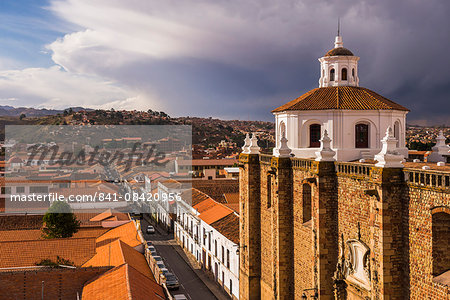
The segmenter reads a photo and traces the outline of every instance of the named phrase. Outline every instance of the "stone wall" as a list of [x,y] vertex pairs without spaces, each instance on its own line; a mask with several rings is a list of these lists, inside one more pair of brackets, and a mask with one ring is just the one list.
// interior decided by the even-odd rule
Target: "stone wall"
[[[241,217],[242,224],[248,231],[240,245],[252,245],[251,237],[256,238],[260,244],[259,251],[255,242],[250,251],[260,262],[259,274],[260,278],[258,296],[252,297],[251,287],[245,287],[249,294],[248,299],[291,299],[300,297],[305,291],[308,296],[315,292],[307,289],[316,289],[320,299],[335,299],[335,288],[339,282],[342,292],[337,299],[445,299],[449,299],[449,287],[435,281],[434,277],[446,268],[450,246],[446,233],[449,225],[444,217],[434,224],[435,234],[441,241],[434,249],[435,255],[443,258],[433,260],[433,216],[450,212],[449,173],[446,179],[429,179],[436,186],[426,186],[410,182],[408,172],[402,169],[381,169],[369,164],[321,162],[298,159],[283,159],[261,156],[257,172],[245,159],[241,161],[243,167],[241,173],[241,199],[245,209]],[[352,266],[351,247],[354,243],[359,245],[365,255],[359,266]],[[304,220],[304,209],[311,209],[312,220]],[[259,218],[255,226],[251,226],[248,218],[253,214]],[[311,193],[311,206],[304,205],[305,194]],[[242,271],[240,281],[250,283]],[[259,190],[259,196],[250,197],[251,191]],[[248,174],[249,170],[255,175],[257,179]],[[255,186],[246,186],[251,181]],[[252,263],[259,264],[255,258]]]

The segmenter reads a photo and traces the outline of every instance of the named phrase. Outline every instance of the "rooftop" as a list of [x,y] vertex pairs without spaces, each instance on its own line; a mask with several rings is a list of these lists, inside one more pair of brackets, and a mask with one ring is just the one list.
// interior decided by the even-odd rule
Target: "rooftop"
[[273,113],[286,111],[305,110],[327,110],[331,109],[348,110],[392,110],[409,111],[408,109],[372,91],[366,88],[351,86],[337,86],[335,87],[328,87],[316,88],[289,102],[273,110]]
[[158,299],[166,299],[163,288],[155,282],[132,267],[127,264],[123,264],[101,275],[97,278],[87,283],[83,289],[82,296],[82,300],[118,299],[131,299],[135,300]]

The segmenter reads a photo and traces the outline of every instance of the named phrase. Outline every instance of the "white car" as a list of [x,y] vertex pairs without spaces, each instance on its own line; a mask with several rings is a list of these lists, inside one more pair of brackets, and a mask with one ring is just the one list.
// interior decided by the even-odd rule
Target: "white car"
[[153,226],[149,225],[147,227],[147,231],[146,229],[147,234],[154,234],[155,232],[155,228]]
[[177,300],[187,300],[187,297],[183,294],[176,294],[178,295],[174,295],[174,299]]

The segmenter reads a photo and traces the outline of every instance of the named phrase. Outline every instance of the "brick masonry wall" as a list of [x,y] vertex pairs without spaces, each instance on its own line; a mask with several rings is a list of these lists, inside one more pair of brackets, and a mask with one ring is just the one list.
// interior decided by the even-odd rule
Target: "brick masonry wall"
[[[274,295],[275,265],[276,245],[273,244],[274,238],[274,212],[276,208],[274,204],[275,198],[276,183],[274,179],[274,176],[269,174],[270,165],[261,164],[261,172],[260,176],[261,188],[261,210],[260,214],[261,222],[261,269],[261,295],[262,299],[272,299]],[[270,187],[271,192],[270,205],[269,204],[268,176],[270,176],[271,188]]]
[[44,281],[44,299],[71,299],[76,300],[79,292],[80,299],[83,286],[86,282],[97,277],[112,267],[92,267],[90,268],[66,269],[59,268],[57,269],[42,269],[26,271],[0,272],[0,299],[41,299],[42,285],[42,281]]
[[[260,203],[259,210],[241,209],[241,221],[246,222],[249,214],[256,214],[259,218],[260,227],[247,227],[248,233],[244,242],[249,242],[249,236],[254,230],[258,231],[260,242],[260,299],[287,299],[300,297],[304,289],[319,288],[320,299],[334,299],[333,290],[333,276],[342,241],[344,241],[344,257],[348,262],[349,248],[345,243],[349,240],[358,240],[369,248],[370,281],[368,289],[346,279],[348,299],[439,299],[450,299],[449,287],[433,281],[432,224],[432,208],[446,206],[450,209],[450,191],[430,188],[418,188],[405,182],[402,169],[382,169],[370,166],[370,174],[357,174],[349,172],[335,173],[333,164],[320,164],[313,162],[308,167],[292,167],[291,171],[281,171],[277,163],[265,161],[259,164],[259,179],[252,182],[259,188]],[[305,223],[303,219],[303,186],[306,183],[310,185],[312,198],[312,221]],[[246,185],[249,177],[243,171],[244,177],[240,177],[241,185],[241,193],[250,194]],[[271,206],[269,203],[268,174],[271,179]],[[450,245],[442,245],[441,252],[446,252]],[[291,274],[292,280],[286,274]]]
[[450,287],[433,281],[432,229],[432,209],[436,207],[440,207],[444,206],[450,208],[450,193],[423,187],[411,186],[409,188],[409,193],[405,200],[404,227],[408,229],[409,234],[405,236],[405,259],[407,259],[407,271],[409,280],[408,285],[411,299],[450,299]]
[[[294,295],[301,295],[304,289],[312,288],[315,286],[314,281],[314,247],[313,240],[312,221],[305,223],[303,219],[303,184],[301,184],[306,178],[310,178],[315,175],[310,172],[293,168],[293,179],[294,183],[293,192],[294,201],[293,206],[293,224],[294,250],[293,254],[294,266]],[[312,187],[312,193],[314,193],[315,187]]]

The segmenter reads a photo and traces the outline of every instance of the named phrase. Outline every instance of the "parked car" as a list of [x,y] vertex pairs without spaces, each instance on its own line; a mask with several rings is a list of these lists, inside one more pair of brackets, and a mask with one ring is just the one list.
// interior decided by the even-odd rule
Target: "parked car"
[[154,234],[155,232],[155,228],[153,226],[149,225],[147,227],[147,231],[146,229],[147,234]]
[[162,261],[158,261],[156,264],[160,270],[161,269],[166,268],[166,267]]
[[158,256],[158,253],[155,251],[151,251],[150,253],[152,257]]
[[153,243],[151,241],[147,241],[146,243],[148,247],[153,246]]
[[187,297],[183,294],[176,294],[178,295],[174,295],[174,299],[177,300],[187,300]]
[[179,287],[179,283],[178,279],[174,274],[170,273],[169,272],[166,276],[165,274],[166,280],[166,285],[168,289],[178,289]]
[[156,248],[153,246],[149,246],[148,249],[148,251],[152,252],[156,252]]
[[155,255],[157,256],[153,256],[152,254],[154,260],[157,262],[161,262],[160,261],[162,262],[163,261],[162,257]]
[[167,268],[164,268],[160,269],[160,274],[164,276],[165,278],[166,274],[170,274],[169,270]]

